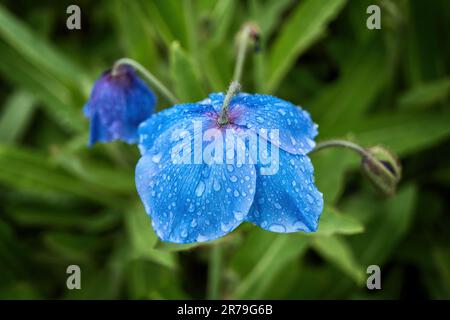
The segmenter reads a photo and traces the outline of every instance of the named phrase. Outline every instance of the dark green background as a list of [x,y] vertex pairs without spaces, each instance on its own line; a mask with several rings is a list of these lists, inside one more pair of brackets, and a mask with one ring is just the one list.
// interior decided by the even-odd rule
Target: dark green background
[[[24,1],[2,1],[0,11],[0,298],[207,298],[208,257],[212,245],[189,248],[158,243],[136,193],[134,182],[134,167],[139,155],[136,147],[118,143],[87,148],[88,123],[80,112],[95,78],[118,58],[127,56],[138,60],[156,75],[184,101],[197,101],[213,91],[225,91],[231,78],[235,56],[235,35],[245,21],[254,21],[261,28],[261,50],[249,55],[243,75],[243,91],[274,94],[308,109],[319,126],[319,139],[346,138],[366,146],[381,144],[401,156],[404,176],[396,196],[388,198],[379,195],[360,174],[358,155],[345,150],[325,151],[312,156],[317,184],[324,195],[326,205],[317,234],[273,234],[246,224],[217,243],[222,249],[221,298],[370,298],[450,298],[449,150],[450,120],[449,103],[450,3],[444,0],[376,1],[315,0],[233,1],[186,0],[176,1],[77,1],[82,10],[82,31],[66,30],[66,7],[76,1]],[[366,267],[373,264],[380,265],[382,272],[382,291],[366,290]],[[82,290],[66,289],[66,266],[78,264],[82,271]],[[374,3],[380,5],[382,12],[382,30],[368,30],[366,8]],[[158,109],[169,107],[161,97]]]

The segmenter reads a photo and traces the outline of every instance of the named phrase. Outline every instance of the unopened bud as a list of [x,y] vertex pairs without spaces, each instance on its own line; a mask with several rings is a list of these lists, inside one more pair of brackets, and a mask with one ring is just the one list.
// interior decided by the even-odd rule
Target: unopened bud
[[389,151],[384,148],[379,146],[375,146],[364,150],[368,153],[363,157],[361,165],[364,173],[381,192],[387,195],[393,195],[400,180],[401,176],[401,165],[397,157]]
[[247,37],[252,40],[254,52],[259,52],[260,50],[260,29],[258,25],[252,22],[249,22],[245,23],[241,30],[239,34],[240,37],[245,36],[243,37]]

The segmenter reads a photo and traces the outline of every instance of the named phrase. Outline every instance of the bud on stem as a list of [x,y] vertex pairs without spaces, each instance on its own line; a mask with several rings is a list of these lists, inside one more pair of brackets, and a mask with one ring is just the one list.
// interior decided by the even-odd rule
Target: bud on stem
[[367,155],[363,157],[361,165],[363,172],[380,191],[387,195],[391,195],[395,194],[396,188],[401,178],[401,165],[397,158],[390,152],[384,148],[379,146],[375,146],[367,149]]
[[154,75],[138,62],[132,59],[128,58],[121,58],[115,62],[112,71],[112,75],[114,76],[120,73],[120,67],[123,65],[128,65],[132,67],[145,77],[147,81],[165,97],[169,102],[173,104],[177,104],[178,100],[173,93],[162,84]]
[[338,140],[330,140],[318,143],[311,153],[319,151],[326,148],[335,147],[340,147],[350,149],[358,153],[362,157],[361,168],[364,173],[378,190],[387,195],[393,195],[401,178],[401,165],[397,157],[386,149],[380,146],[371,147],[366,149],[350,141]]

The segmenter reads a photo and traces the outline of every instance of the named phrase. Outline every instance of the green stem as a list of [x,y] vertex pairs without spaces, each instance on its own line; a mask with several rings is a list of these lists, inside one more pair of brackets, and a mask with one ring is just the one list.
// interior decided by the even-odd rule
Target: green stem
[[142,74],[154,88],[158,90],[167,100],[173,104],[177,104],[178,100],[172,92],[168,89],[151,73],[143,66],[135,60],[128,58],[121,58],[115,62],[113,68],[112,72],[114,76],[114,74],[120,65],[127,65],[131,66]]
[[243,27],[242,33],[239,38],[237,58],[234,71],[233,80],[234,81],[240,82],[242,74],[242,72],[245,60],[247,48],[251,33],[252,29],[251,25],[247,24]]
[[239,91],[240,90],[240,86],[239,82],[235,81],[232,81],[229,87],[222,106],[222,110],[219,118],[218,119],[218,123],[220,126],[225,125],[229,123],[229,119],[228,115],[229,107],[231,100]]
[[313,153],[321,150],[324,149],[332,147],[340,147],[350,149],[358,153],[362,156],[368,156],[368,154],[366,150],[362,147],[352,142],[344,140],[325,140],[327,141],[318,142],[315,147],[310,153]]
[[208,271],[208,279],[207,298],[211,300],[216,300],[220,298],[220,286],[221,282],[222,262],[222,254],[220,244],[216,244],[211,246],[210,251]]

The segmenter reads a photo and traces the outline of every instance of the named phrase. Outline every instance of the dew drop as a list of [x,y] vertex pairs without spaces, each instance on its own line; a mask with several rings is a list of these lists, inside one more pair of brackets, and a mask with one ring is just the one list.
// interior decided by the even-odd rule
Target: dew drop
[[229,226],[223,223],[221,223],[221,230],[224,232],[229,232],[231,228],[231,226]]
[[162,157],[162,154],[160,153],[157,154],[152,156],[152,158],[151,158],[154,163],[159,163]]
[[241,221],[243,219],[244,215],[243,213],[239,211],[235,211],[234,214],[235,219],[239,221]]
[[202,181],[200,181],[197,186],[195,192],[197,197],[201,197],[203,195],[205,188],[205,183]]
[[216,192],[220,190],[221,188],[221,186],[218,180],[216,179],[214,179],[213,186],[213,188]]
[[198,235],[196,240],[198,241],[196,242],[203,242],[208,241],[208,238],[206,236],[202,235]]
[[306,231],[308,230],[307,226],[301,221],[299,220],[297,221],[293,224],[293,227],[296,232],[297,231]]
[[286,232],[286,229],[283,225],[279,224],[274,224],[276,223],[269,225],[269,230],[273,232],[277,232],[281,233]]

